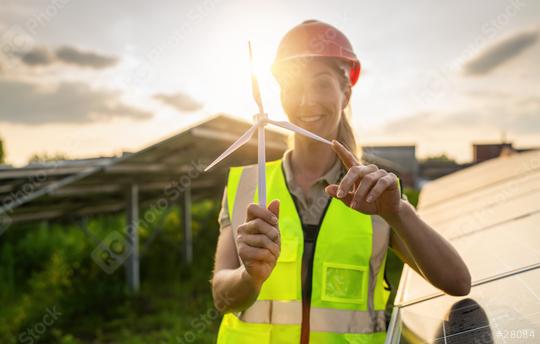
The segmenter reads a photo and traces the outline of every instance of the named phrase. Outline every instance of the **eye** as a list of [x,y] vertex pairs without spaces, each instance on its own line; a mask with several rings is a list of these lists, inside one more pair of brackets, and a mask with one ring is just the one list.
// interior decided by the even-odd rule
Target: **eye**
[[317,90],[321,90],[322,91],[330,89],[331,87],[332,86],[330,81],[326,79],[321,79],[316,81],[315,86]]
[[286,85],[283,88],[286,93],[291,96],[297,96],[301,94],[302,90],[302,86],[296,83],[291,83]]

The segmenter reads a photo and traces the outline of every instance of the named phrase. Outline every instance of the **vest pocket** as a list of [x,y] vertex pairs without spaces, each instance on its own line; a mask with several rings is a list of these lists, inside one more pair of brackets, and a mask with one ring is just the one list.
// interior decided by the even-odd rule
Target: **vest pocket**
[[344,303],[365,304],[366,300],[368,279],[368,270],[367,266],[344,264],[325,262],[323,265],[323,275],[321,299],[325,301]]
[[263,284],[258,299],[261,300],[279,300],[283,301],[288,300],[296,300],[300,298],[299,274],[298,249],[298,239],[293,237],[282,237],[280,255],[278,258],[274,269],[267,280]]

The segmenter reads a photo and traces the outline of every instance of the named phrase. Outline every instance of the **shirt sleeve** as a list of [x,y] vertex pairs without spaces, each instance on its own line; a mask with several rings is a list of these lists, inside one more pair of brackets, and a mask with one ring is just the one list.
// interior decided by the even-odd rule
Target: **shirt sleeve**
[[372,215],[373,219],[373,231],[384,231],[388,233],[392,232],[391,231],[391,227],[381,216],[377,215]]
[[223,194],[222,203],[218,221],[219,223],[219,228],[220,232],[226,227],[231,225],[231,221],[229,215],[228,207],[227,192],[227,187],[225,186]]

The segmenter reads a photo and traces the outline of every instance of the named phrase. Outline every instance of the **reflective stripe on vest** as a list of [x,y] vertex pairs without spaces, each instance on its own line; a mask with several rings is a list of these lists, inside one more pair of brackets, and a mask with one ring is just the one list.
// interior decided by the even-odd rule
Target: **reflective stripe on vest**
[[[377,331],[384,331],[385,327],[385,319],[384,310],[375,311],[376,315],[374,319],[369,311],[359,311],[341,310],[325,308],[310,308],[310,329],[313,331],[342,333],[368,333],[373,332],[374,327]],[[246,322],[272,324],[290,325],[301,324],[302,318],[302,305],[301,301],[286,301],[284,302],[272,300],[258,300],[250,307],[239,314],[239,319]]]
[[[339,342],[358,339],[370,344],[384,340],[385,321],[384,311],[389,293],[384,288],[384,267],[390,234],[388,230],[372,230],[377,221],[383,221],[379,217],[363,214],[351,209],[338,200],[332,199],[321,224],[314,254],[311,307],[310,312],[310,342]],[[280,199],[279,227],[281,234],[281,251],[275,267],[268,279],[264,282],[257,300],[251,307],[237,314],[226,314],[221,325],[217,343],[239,342],[251,342],[256,337],[261,343],[279,343],[284,337],[293,342],[299,337],[302,318],[301,285],[301,265],[303,249],[303,233],[300,218],[287,187],[280,160],[266,163],[267,187],[267,204],[273,199]],[[256,165],[230,168],[227,188],[228,206],[232,229],[236,239],[237,228],[245,221],[247,204],[258,202]]]

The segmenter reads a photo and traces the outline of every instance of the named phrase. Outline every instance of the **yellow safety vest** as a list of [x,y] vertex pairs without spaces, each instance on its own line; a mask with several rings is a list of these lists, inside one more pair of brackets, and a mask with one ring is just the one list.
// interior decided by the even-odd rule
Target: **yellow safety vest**
[[[332,199],[323,218],[316,243],[313,261],[311,307],[310,312],[310,343],[385,343],[386,327],[384,312],[389,293],[385,288],[384,269],[389,239],[389,231],[373,231],[372,216],[350,209],[339,200]],[[286,184],[281,160],[266,163],[267,189],[267,202],[276,199],[280,200],[279,226],[281,234],[281,251],[275,267],[268,279],[264,282],[257,299],[253,305],[242,312],[224,314],[218,336],[218,344],[233,343],[237,344],[300,343],[302,312],[301,267],[304,242],[301,220]],[[258,202],[256,165],[230,168],[227,187],[228,207],[235,238],[237,227],[245,221],[247,203]]]

